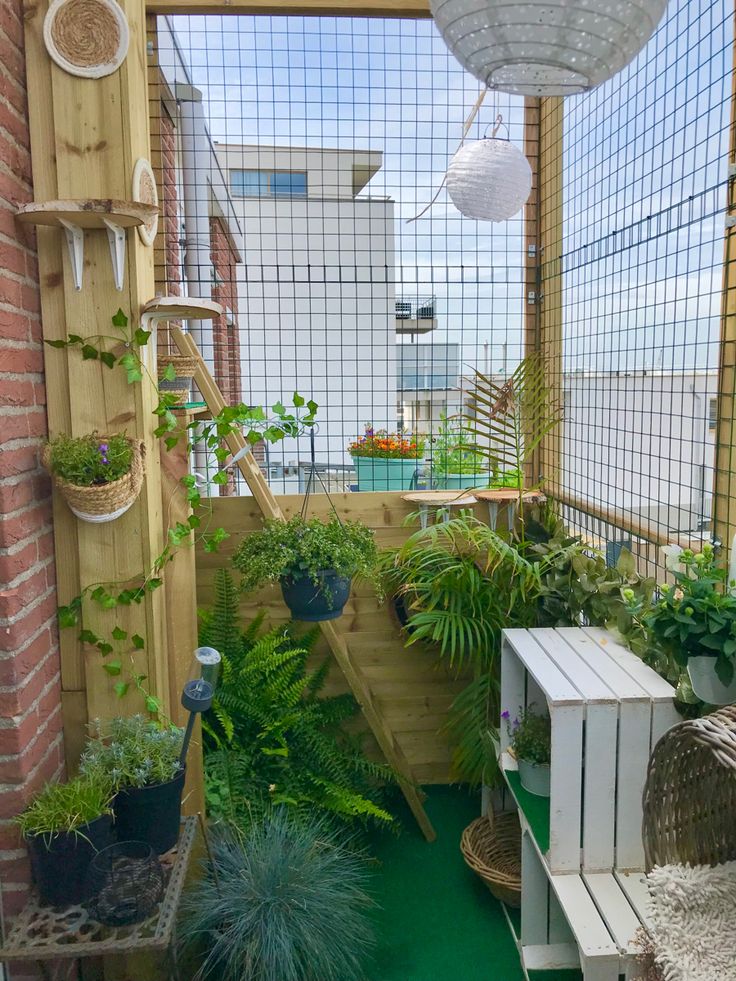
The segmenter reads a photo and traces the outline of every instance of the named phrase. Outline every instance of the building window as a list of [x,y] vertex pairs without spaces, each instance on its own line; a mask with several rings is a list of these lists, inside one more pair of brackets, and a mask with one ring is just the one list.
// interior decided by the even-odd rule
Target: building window
[[715,431],[717,426],[717,399],[712,397],[709,401],[709,406],[708,429],[711,431]]
[[245,197],[283,197],[306,196],[307,190],[307,172],[246,170],[230,170],[231,190],[234,195]]

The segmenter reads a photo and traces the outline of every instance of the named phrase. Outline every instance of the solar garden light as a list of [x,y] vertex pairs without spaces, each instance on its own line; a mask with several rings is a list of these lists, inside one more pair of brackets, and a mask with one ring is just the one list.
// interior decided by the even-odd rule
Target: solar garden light
[[205,712],[211,707],[221,663],[221,655],[215,648],[203,646],[195,649],[189,677],[182,690],[181,704],[190,713],[180,756],[180,766],[184,767],[196,716]]

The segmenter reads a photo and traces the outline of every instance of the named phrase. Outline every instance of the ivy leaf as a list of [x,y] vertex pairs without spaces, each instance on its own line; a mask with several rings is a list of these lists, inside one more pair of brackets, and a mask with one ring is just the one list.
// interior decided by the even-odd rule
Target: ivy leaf
[[212,482],[217,485],[226,485],[228,482],[228,476],[227,472],[219,471],[212,476]]
[[145,702],[146,709],[149,713],[154,714],[158,714],[160,711],[160,702],[156,697],[149,694],[150,695],[146,695]]
[[188,524],[191,529],[199,528],[201,524],[201,519],[197,515],[191,514],[188,518]]
[[128,635],[126,631],[119,627],[115,626],[112,631],[112,635],[113,639],[118,640],[123,640],[127,639]]
[[113,652],[113,648],[111,644],[104,642],[97,642],[96,646],[102,656],[106,657]]
[[115,661],[110,661],[103,664],[103,668],[109,675],[114,676],[120,675],[122,670],[122,665],[120,660],[113,660]]
[[300,395],[296,392],[294,392],[293,397],[293,405],[297,408],[303,407],[305,404],[305,399]]
[[143,650],[145,647],[145,641],[143,637],[135,633],[131,638],[134,649],[139,650]]
[[99,351],[93,346],[85,343],[82,347],[82,356],[83,360],[96,360],[99,355]]
[[114,686],[114,690],[117,697],[122,699],[128,692],[130,683],[128,682],[117,682]]
[[113,326],[120,328],[126,328],[128,325],[128,319],[124,313],[120,307],[112,318],[112,322]]
[[79,638],[80,642],[95,645],[100,641],[100,638],[92,631],[88,629],[84,629],[79,633]]
[[166,367],[163,375],[163,379],[169,382],[173,382],[176,377],[176,372],[174,367],[172,363],[169,363]]
[[272,406],[274,413],[282,417],[286,412],[284,405],[279,401]]
[[307,407],[311,416],[314,416],[317,412],[318,408],[318,404],[312,400],[307,401]]
[[[165,439],[165,446],[167,451],[171,450],[177,445],[179,441],[179,437],[174,436],[170,436]],[[163,433],[160,434],[163,435]]]
[[146,585],[146,589],[151,592],[158,588],[163,584],[163,580],[160,578],[152,578],[147,581]]
[[106,352],[102,351],[99,355],[100,360],[109,368],[112,369],[116,363],[117,359],[111,352]]
[[59,349],[63,349],[67,346],[67,342],[64,340],[45,340],[44,343],[49,346],[53,348]]
[[80,335],[74,334],[69,334],[67,340],[67,344],[84,344],[84,339]]
[[58,608],[59,625],[62,629],[75,626],[78,621],[78,614],[77,610],[71,606],[62,606]]
[[134,338],[136,342],[139,346],[145,346],[147,343],[151,335],[151,332],[139,327],[136,330],[134,334]]

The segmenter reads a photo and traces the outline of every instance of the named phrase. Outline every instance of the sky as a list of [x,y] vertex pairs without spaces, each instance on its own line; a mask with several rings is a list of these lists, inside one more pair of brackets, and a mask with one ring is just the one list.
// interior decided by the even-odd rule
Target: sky
[[[396,200],[397,295],[437,295],[440,326],[432,340],[461,342],[464,361],[495,370],[519,357],[524,299],[522,285],[523,243],[520,216],[498,225],[460,217],[443,189],[427,217],[407,224],[431,199],[458,144],[463,121],[478,95],[479,83],[455,62],[431,21],[340,18],[197,16],[175,19],[176,30],[195,83],[202,90],[212,138],[219,141],[382,150],[383,166],[364,192]],[[731,10],[726,1],[671,0],[665,19],[643,53],[617,77],[588,94],[566,99],[564,158],[565,239],[563,243],[565,364],[569,370],[616,370],[714,367],[717,357],[731,60]],[[515,96],[489,94],[469,137],[479,139],[500,111],[517,146],[522,144],[522,101]]]

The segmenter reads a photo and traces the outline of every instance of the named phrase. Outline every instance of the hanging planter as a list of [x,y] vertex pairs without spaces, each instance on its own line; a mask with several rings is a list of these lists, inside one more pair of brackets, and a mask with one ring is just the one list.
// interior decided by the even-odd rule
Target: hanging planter
[[492,89],[528,96],[563,96],[587,91],[617,74],[640,52],[654,32],[666,9],[666,0],[624,0],[615,4],[605,0],[528,0],[513,5],[506,0],[430,0],[431,11],[438,29],[450,50],[464,68]]
[[352,578],[358,574],[370,579],[380,593],[380,581],[376,569],[377,555],[373,532],[359,522],[342,522],[336,515],[326,522],[316,518],[308,520],[300,514],[288,521],[270,519],[265,522],[263,530],[245,536],[232,561],[242,575],[241,589],[251,591],[269,583],[279,584],[285,601],[294,619],[316,622],[332,619],[340,616],[349,597]]
[[165,355],[159,357],[158,367],[159,391],[167,395],[174,395],[179,403],[185,403],[189,398],[192,382],[197,366],[197,359],[179,355]]
[[517,214],[529,198],[532,185],[532,171],[526,156],[509,140],[497,138],[495,134],[502,121],[499,116],[492,137],[463,144],[452,158],[447,171],[446,182],[448,193],[455,207],[466,217],[496,222],[505,221]]
[[60,436],[45,446],[41,461],[52,476],[56,487],[64,498],[71,511],[81,520],[94,523],[102,523],[112,521],[124,514],[137,499],[143,483],[145,445],[120,433],[109,437],[94,433],[78,438]]

